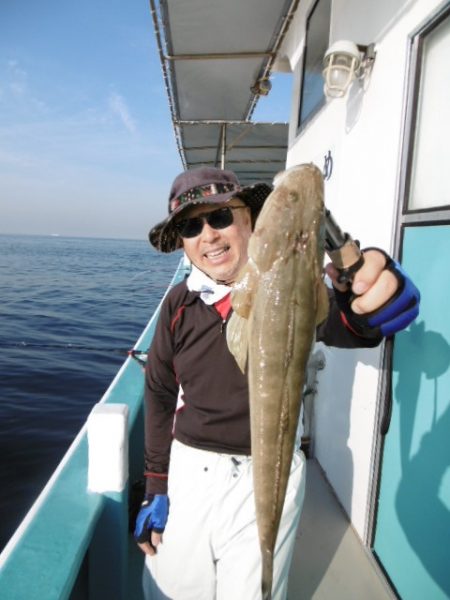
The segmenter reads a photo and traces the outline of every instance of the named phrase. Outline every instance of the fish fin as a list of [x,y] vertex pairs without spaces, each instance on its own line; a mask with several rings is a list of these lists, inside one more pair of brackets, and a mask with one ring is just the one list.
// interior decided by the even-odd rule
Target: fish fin
[[316,321],[316,325],[318,325],[324,321],[327,318],[329,310],[329,299],[326,285],[325,284],[322,279],[319,279],[317,283],[317,298]]
[[253,302],[254,297],[257,289],[259,278],[259,274],[256,266],[250,258],[244,267],[241,271],[238,279],[233,288],[231,299],[232,306],[235,312],[242,317],[248,318]]
[[233,355],[241,371],[245,373],[248,351],[248,321],[237,313],[235,311],[228,322],[226,331],[228,348]]

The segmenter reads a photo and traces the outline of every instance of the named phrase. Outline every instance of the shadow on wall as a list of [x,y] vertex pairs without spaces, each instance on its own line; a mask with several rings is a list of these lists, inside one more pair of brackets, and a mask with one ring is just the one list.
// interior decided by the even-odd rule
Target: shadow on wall
[[[396,511],[401,525],[410,545],[429,574],[446,595],[450,598],[450,548],[449,544],[450,528],[450,511],[440,496],[443,478],[450,464],[450,396],[448,388],[439,394],[438,379],[447,372],[450,364],[450,346],[441,334],[433,331],[426,331],[424,322],[412,324],[409,330],[396,339],[394,369],[399,372],[395,395],[399,404],[400,418],[400,450],[402,474],[396,494]],[[430,429],[422,436],[417,453],[410,457],[415,422],[418,415],[417,410],[422,377],[434,381],[433,397],[425,399],[433,403],[433,416]],[[438,417],[438,407],[447,407]]]

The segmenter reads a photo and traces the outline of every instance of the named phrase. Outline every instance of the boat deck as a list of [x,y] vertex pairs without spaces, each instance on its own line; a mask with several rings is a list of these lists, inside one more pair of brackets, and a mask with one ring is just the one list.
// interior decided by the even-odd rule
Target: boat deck
[[[288,591],[288,600],[362,600],[386,600],[396,598],[379,575],[373,559],[364,547],[351,526],[345,513],[337,500],[318,463],[314,459],[308,460],[306,494],[303,512],[297,536],[297,542],[294,554]],[[130,553],[133,557],[130,575],[130,581],[136,582],[136,588],[130,591],[130,599],[141,600],[142,596],[140,589],[142,561],[138,548]]]
[[318,463],[313,459],[308,461],[305,503],[297,535],[297,542],[292,563],[288,592],[288,600],[362,600],[387,600],[395,597],[379,574],[374,560],[362,544],[350,523],[347,516],[337,500]]

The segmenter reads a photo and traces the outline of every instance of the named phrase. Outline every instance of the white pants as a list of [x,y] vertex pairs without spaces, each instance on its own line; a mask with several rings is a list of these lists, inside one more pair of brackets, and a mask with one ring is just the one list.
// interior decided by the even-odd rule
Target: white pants
[[[147,556],[143,578],[145,600],[261,600],[261,562],[254,503],[251,457],[226,455],[195,449],[174,441],[172,445],[169,478],[170,512],[162,543],[153,557]],[[286,597],[289,571],[305,490],[305,459],[303,453],[296,452],[293,459],[287,493],[276,545],[274,563],[273,600],[281,600]]]

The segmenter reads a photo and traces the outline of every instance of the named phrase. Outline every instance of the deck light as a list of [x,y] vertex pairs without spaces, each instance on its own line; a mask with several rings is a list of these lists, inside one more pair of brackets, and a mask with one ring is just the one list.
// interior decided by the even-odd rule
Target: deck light
[[336,42],[329,47],[324,56],[323,65],[324,63],[323,76],[325,81],[324,86],[324,91],[327,97],[332,98],[337,98],[345,95],[351,83],[355,79],[363,79],[371,69],[375,58],[374,43],[367,46],[359,45],[347,40],[342,40]]

